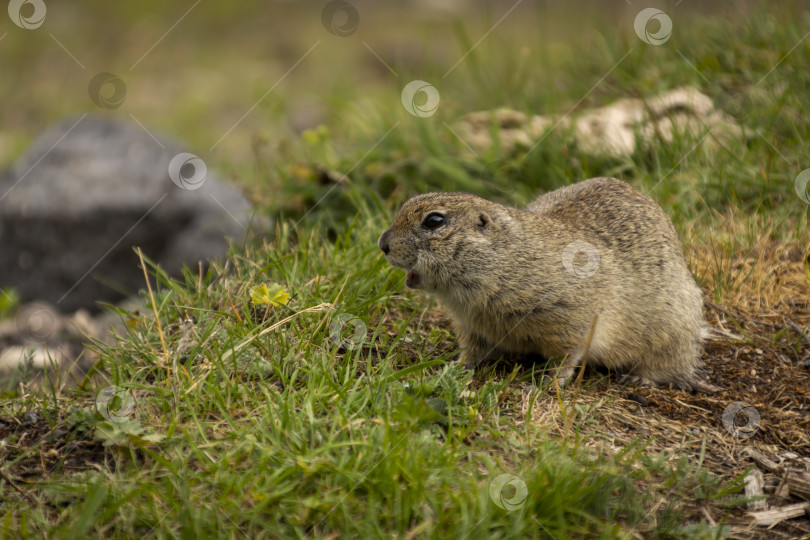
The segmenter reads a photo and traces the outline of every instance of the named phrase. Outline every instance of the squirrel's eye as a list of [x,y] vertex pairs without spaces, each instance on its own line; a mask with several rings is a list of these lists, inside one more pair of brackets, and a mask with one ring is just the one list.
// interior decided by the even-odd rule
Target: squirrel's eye
[[433,229],[437,228],[441,226],[445,223],[445,218],[442,214],[436,213],[430,213],[423,221],[423,226],[429,229]]

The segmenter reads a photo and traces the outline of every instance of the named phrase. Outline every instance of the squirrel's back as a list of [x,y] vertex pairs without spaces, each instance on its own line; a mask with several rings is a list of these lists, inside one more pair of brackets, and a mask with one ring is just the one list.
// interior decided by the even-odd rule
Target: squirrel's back
[[[684,256],[679,239],[670,219],[660,206],[653,200],[623,181],[613,178],[594,178],[555,190],[539,197],[527,206],[524,210],[546,216],[564,224],[567,229],[577,231],[597,242],[600,247],[608,249],[618,256],[617,261],[632,266],[635,271],[667,267],[675,269],[691,283],[692,279],[686,268]],[[648,275],[651,279],[661,273],[653,271]]]

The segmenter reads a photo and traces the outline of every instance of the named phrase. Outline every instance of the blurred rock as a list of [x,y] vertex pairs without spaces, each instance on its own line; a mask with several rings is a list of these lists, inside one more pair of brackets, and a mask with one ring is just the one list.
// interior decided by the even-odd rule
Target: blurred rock
[[497,137],[501,148],[507,152],[511,152],[517,147],[530,148],[533,142],[541,137],[545,131],[553,125],[553,120],[547,117],[534,115],[530,117],[518,111],[503,108],[492,111],[480,111],[468,114],[456,125],[460,136],[474,148],[479,151],[485,152],[493,146],[493,132]]
[[45,344],[54,345],[56,340],[66,327],[66,321],[53,306],[45,302],[34,302],[23,306],[18,311],[14,320],[14,327],[16,331],[12,336],[17,342],[28,344]]
[[453,126],[461,138],[477,151],[486,152],[495,144],[495,135],[503,152],[510,153],[519,148],[529,149],[551,128],[570,133],[579,150],[590,155],[618,157],[634,154],[638,146],[646,147],[653,141],[671,142],[680,135],[701,136],[708,130],[712,136],[703,138],[703,144],[710,144],[744,136],[742,129],[723,112],[715,108],[712,99],[691,87],[681,87],[646,100],[636,99],[622,99],[604,107],[590,109],[568,117],[530,116],[508,109],[475,112],[467,115]]
[[24,385],[27,391],[42,389],[63,388],[76,385],[89,371],[93,364],[83,355],[78,354],[82,347],[66,343],[57,347],[53,347],[43,344],[14,345],[7,347],[0,346],[0,392],[5,392],[12,389],[17,389],[19,385]]
[[15,371],[22,371],[29,370],[33,372],[31,378],[37,372],[44,372],[49,370],[54,372],[66,369],[67,358],[60,350],[52,350],[42,346],[11,346],[0,351],[0,378],[7,377]]
[[[49,128],[37,138],[28,151],[13,167],[0,176],[0,287],[14,286],[24,300],[41,299],[51,302],[63,313],[82,308],[95,309],[97,300],[114,302],[137,291],[146,284],[133,247],[138,246],[170,274],[178,275],[184,264],[196,269],[198,262],[223,257],[228,249],[227,237],[241,242],[252,219],[251,205],[237,189],[222,182],[201,160],[172,159],[186,149],[172,139],[154,138],[138,126],[100,117],[70,118]],[[174,183],[169,173],[170,162],[174,163]]]
[[121,302],[115,310],[109,310],[93,315],[83,308],[70,315],[61,314],[50,304],[40,301],[27,304],[20,307],[12,319],[0,320],[0,392],[22,383],[29,389],[54,386],[61,387],[73,385],[84,377],[98,360],[96,348],[87,344],[94,342],[114,344],[117,336],[126,335],[128,331],[123,315],[141,313],[145,308],[143,298],[133,297]]

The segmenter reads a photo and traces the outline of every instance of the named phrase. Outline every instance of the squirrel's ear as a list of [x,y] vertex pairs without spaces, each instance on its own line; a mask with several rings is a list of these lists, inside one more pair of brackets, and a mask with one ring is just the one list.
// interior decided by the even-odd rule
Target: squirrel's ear
[[484,231],[488,229],[491,225],[491,220],[488,215],[484,213],[480,213],[478,219],[477,226],[479,230]]

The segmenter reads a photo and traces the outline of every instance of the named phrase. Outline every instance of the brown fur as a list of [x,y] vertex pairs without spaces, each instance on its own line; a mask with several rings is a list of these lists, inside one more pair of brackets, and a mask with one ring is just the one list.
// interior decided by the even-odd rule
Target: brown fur
[[[435,295],[450,312],[464,350],[465,365],[472,369],[485,359],[505,353],[539,353],[549,358],[566,356],[559,375],[566,382],[584,355],[587,338],[594,315],[599,315],[587,361],[624,370],[647,381],[690,387],[699,363],[703,322],[701,293],[688,270],[679,239],[669,218],[654,201],[618,179],[595,178],[545,194],[523,209],[510,208],[467,193],[432,193],[416,196],[405,203],[389,229],[380,238],[378,243],[392,265],[408,270],[410,284]],[[433,211],[442,214],[445,223],[433,230],[422,224],[425,217]]]

